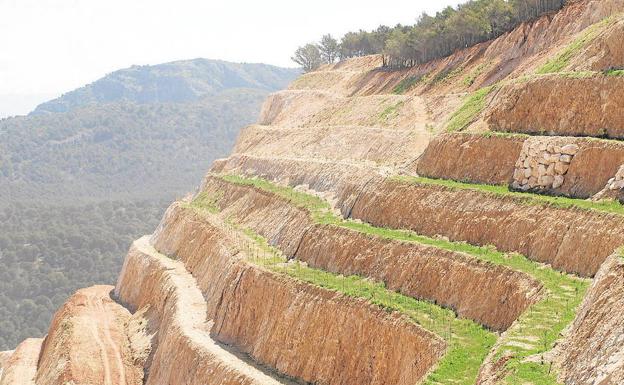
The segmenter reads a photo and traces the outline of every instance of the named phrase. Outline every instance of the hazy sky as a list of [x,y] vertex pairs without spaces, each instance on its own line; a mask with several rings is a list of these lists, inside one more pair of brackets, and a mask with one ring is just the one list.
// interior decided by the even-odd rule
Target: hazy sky
[[[338,36],[350,30],[374,28],[381,24],[412,23],[422,11],[433,13],[447,5],[457,5],[458,0],[421,1],[415,0],[373,1],[365,0],[259,1],[227,0],[223,1],[159,0],[0,0],[0,116],[28,112],[27,105],[37,104],[37,99],[45,100],[93,81],[112,71],[135,64],[155,64],[175,60],[201,57],[241,62],[261,62],[284,66],[294,66],[289,57],[299,44],[318,39],[321,35],[328,32]],[[22,106],[11,106],[12,101]]]

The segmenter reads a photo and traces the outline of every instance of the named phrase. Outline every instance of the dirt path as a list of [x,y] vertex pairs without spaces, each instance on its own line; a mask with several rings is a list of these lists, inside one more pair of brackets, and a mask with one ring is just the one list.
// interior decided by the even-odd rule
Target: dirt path
[[[183,263],[171,259],[157,252],[149,242],[149,237],[144,237],[134,242],[133,246],[141,253],[143,258],[148,258],[158,268],[166,271],[166,279],[174,285],[177,294],[170,296],[177,298],[179,311],[174,315],[177,325],[176,330],[186,335],[186,339],[192,346],[192,350],[198,352],[199,360],[218,363],[216,371],[220,371],[219,367],[224,368],[226,372],[231,372],[235,378],[240,376],[242,383],[264,385],[295,385],[295,382],[283,378],[274,372],[254,362],[244,355],[221,345],[211,338],[209,331],[213,325],[212,321],[206,321],[207,305],[194,277],[187,270]],[[133,282],[136,286],[141,284],[134,276]],[[165,335],[170,331],[162,331]],[[185,362],[178,365],[184,366]]]
[[126,385],[125,368],[119,348],[111,336],[110,331],[116,321],[113,314],[106,309],[101,298],[95,295],[90,295],[88,299],[88,306],[92,309],[93,315],[93,319],[99,322],[93,322],[91,332],[96,342],[100,349],[100,355],[104,372],[104,385]]

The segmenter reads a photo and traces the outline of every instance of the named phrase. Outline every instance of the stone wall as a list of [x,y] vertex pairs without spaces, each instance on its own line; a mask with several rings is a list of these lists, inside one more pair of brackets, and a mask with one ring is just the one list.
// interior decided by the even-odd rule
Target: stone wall
[[611,199],[621,201],[619,202],[624,203],[624,164],[618,170],[614,177],[609,180],[606,185],[605,188],[595,195],[592,199],[595,200]]
[[524,143],[519,158],[515,165],[515,170],[513,176],[512,188],[523,190],[523,191],[544,189],[545,190],[555,190],[560,188],[564,184],[565,176],[569,169],[573,158],[579,150],[579,146],[575,144],[567,144],[565,138],[554,137],[554,138],[530,137]]

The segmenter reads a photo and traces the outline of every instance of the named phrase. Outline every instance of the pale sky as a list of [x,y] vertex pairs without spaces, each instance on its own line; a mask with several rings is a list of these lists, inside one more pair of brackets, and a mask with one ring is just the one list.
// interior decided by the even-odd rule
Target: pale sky
[[433,14],[447,5],[457,5],[460,0],[399,0],[391,1],[369,0],[329,0],[295,1],[265,0],[261,1],[241,0],[211,1],[185,0],[0,0],[0,117],[27,113],[37,104],[93,81],[115,70],[138,64],[156,64],[169,61],[201,57],[239,62],[257,62],[293,67],[290,57],[298,45],[315,40],[327,32],[337,37],[351,30],[375,28],[379,25],[412,24],[422,11]]

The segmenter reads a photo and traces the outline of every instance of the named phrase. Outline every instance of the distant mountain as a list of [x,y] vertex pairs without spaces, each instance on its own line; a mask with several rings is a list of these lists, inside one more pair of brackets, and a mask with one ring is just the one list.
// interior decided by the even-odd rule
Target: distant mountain
[[0,206],[22,201],[47,201],[52,197],[55,203],[97,202],[102,196],[108,199],[163,199],[190,190],[213,160],[228,153],[240,128],[255,121],[264,98],[269,92],[285,87],[299,71],[260,64],[240,64],[200,59],[149,66],[136,66],[115,72],[90,84],[37,107],[31,115],[0,120]]
[[301,70],[289,69],[262,64],[246,64],[204,59],[195,59],[148,66],[136,66],[116,71],[90,84],[65,94],[58,98],[39,105],[31,114],[35,115],[51,112],[64,112],[87,105],[120,101],[129,101],[139,103],[162,102],[189,102],[233,88],[245,88],[268,91],[273,91],[284,88]]
[[167,203],[193,190],[214,159],[228,154],[240,129],[256,120],[264,99],[269,92],[285,87],[299,71],[258,64],[238,64],[198,59],[151,66],[133,67],[115,72],[95,82],[42,105],[29,115],[0,120],[0,277],[0,350],[11,349],[26,336],[43,336],[53,313],[75,289],[97,283],[113,284],[131,240],[151,231],[157,224]]

